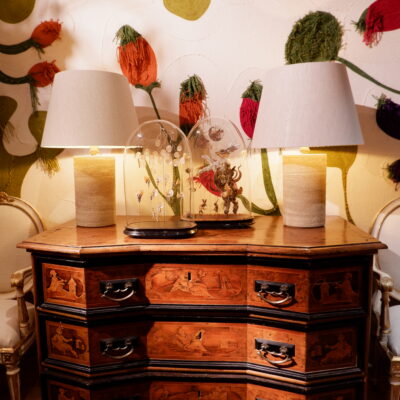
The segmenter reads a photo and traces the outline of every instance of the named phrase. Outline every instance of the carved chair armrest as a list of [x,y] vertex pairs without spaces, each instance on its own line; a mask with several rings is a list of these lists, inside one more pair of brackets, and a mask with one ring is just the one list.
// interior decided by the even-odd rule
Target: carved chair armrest
[[12,274],[11,279],[11,286],[15,288],[18,308],[18,316],[20,333],[23,338],[29,335],[30,331],[29,322],[29,316],[26,305],[24,296],[28,291],[32,290],[32,267],[26,267],[26,268],[16,271]]
[[374,268],[374,275],[376,279],[377,288],[381,293],[381,307],[379,321],[379,340],[386,345],[388,340],[388,335],[390,334],[391,330],[390,318],[389,317],[390,294],[393,290],[394,284],[393,280],[390,275],[380,270]]

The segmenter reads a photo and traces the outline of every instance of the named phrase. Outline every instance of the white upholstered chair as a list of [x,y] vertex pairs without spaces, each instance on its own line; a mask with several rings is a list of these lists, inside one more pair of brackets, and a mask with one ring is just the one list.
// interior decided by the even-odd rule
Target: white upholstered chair
[[372,364],[372,376],[374,380],[380,386],[381,399],[400,400],[400,197],[388,203],[378,214],[374,221],[371,231],[372,235],[388,246],[388,249],[380,250],[374,258],[374,264],[375,290],[373,296],[373,308],[377,324],[376,330],[373,330],[371,358]]
[[0,191],[0,363],[5,366],[10,394],[12,400],[20,400],[20,387],[19,366],[20,358],[34,341],[34,305],[24,300],[28,292],[32,291],[32,273],[30,257],[24,250],[16,248],[17,243],[28,237],[44,230],[43,222],[35,210],[27,202]]

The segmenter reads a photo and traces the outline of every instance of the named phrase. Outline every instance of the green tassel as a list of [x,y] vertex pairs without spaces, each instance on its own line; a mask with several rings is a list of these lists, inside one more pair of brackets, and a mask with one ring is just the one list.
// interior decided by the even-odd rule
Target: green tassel
[[356,31],[360,33],[364,33],[366,29],[366,17],[368,10],[368,8],[366,8],[361,15],[358,21],[352,21],[352,23],[355,27]]
[[330,61],[336,58],[342,45],[343,28],[336,18],[331,14],[327,12],[317,11],[308,14],[295,23],[286,43],[285,48],[285,57],[287,64],[291,64],[318,61]]
[[137,39],[142,36],[142,35],[130,26],[128,25],[123,25],[117,32],[115,37],[119,42],[119,46],[123,46],[131,42],[136,43]]
[[203,83],[201,79],[198,75],[194,74],[187,79],[182,82],[180,88],[180,97],[182,103],[186,100],[191,99],[195,96],[200,96],[203,100],[207,94]]
[[252,81],[250,85],[242,95],[241,97],[244,98],[249,98],[253,100],[254,101],[258,102],[260,101],[263,88],[262,83],[258,80],[254,80],[256,81]]

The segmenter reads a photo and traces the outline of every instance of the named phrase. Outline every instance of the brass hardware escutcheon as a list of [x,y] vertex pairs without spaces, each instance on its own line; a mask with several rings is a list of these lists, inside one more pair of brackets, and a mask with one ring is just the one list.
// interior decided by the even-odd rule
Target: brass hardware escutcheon
[[100,289],[101,297],[117,302],[120,302],[128,299],[133,296],[137,292],[138,282],[138,278],[130,278],[128,279],[124,279],[101,281],[100,284]]
[[[295,347],[293,344],[284,343],[272,341],[261,339],[255,339],[255,346],[257,353],[262,359],[275,366],[286,367],[290,366],[294,363]],[[274,357],[280,358],[279,360],[273,359],[268,357],[269,354]]]
[[[295,288],[294,284],[279,282],[272,282],[268,281],[256,280],[255,283],[255,291],[260,299],[266,302],[271,305],[278,306],[288,305],[292,302],[294,298]],[[273,300],[269,297],[275,298],[279,298],[279,300]]]
[[137,337],[131,336],[132,337],[116,338],[104,339],[100,340],[100,350],[103,355],[115,359],[122,359],[127,357],[133,353],[135,349],[134,345],[137,341]]

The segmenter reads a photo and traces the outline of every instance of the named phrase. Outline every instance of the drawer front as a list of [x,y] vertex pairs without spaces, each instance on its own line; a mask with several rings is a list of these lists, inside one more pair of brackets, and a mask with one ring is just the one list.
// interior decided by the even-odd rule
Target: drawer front
[[43,290],[45,302],[81,308],[113,307],[140,304],[182,304],[251,306],[307,313],[313,313],[362,307],[361,290],[365,281],[362,266],[313,269],[309,270],[268,266],[200,264],[171,264],[161,263],[82,268],[47,263],[43,263]]
[[363,282],[362,267],[358,266],[342,268],[324,268],[312,270],[306,270],[290,268],[283,268],[264,266],[248,266],[248,305],[306,313],[323,312],[337,310],[348,309],[362,306],[361,289]]
[[240,305],[245,305],[247,296],[246,277],[246,266],[242,265],[180,264],[154,264],[149,270],[146,275],[146,295],[151,304],[195,304],[214,305],[218,304],[223,305],[229,304]]
[[53,380],[49,380],[47,383],[47,388],[48,400],[149,400],[149,391],[148,384],[139,382],[128,384],[113,385],[108,384],[104,388],[93,390],[86,389]]
[[357,366],[357,328],[352,326],[327,330],[320,330],[307,333],[280,328],[239,323],[187,322],[163,321],[115,324],[90,328],[46,320],[47,352],[49,358],[90,367],[101,366],[139,360],[173,361],[251,363],[261,367],[291,370],[302,373],[337,369]]
[[113,364],[140,359],[145,359],[145,352],[146,334],[149,328],[149,324],[142,323],[136,324],[128,323],[130,324],[111,325],[92,328],[83,327],[59,322],[45,321],[46,333],[47,353],[49,358],[85,366],[91,366]]
[[291,370],[301,372],[315,372],[357,366],[357,330],[354,326],[328,330],[315,331],[306,333],[277,328],[250,325],[248,329],[247,341],[247,360],[252,363],[269,367],[280,369]]
[[111,382],[104,388],[91,390],[81,388],[53,380],[48,380],[47,385],[48,400],[72,399],[77,400],[197,400],[201,399],[208,400],[354,400],[361,397],[356,388],[337,389],[333,388],[320,393],[306,395],[289,392],[283,389],[271,388],[253,384],[220,382],[216,381],[210,382],[184,382],[158,381],[123,384],[116,384]]
[[88,268],[82,268],[55,264],[43,263],[43,284],[44,302],[82,308],[111,307],[123,305],[140,304],[146,302],[144,288],[144,276],[149,266],[145,265],[124,265]]
[[43,284],[44,302],[82,308],[111,307],[145,303],[156,304],[183,304],[226,305],[230,304],[245,305],[247,296],[246,277],[246,267],[235,265],[158,264],[129,265],[83,268],[43,263]]

